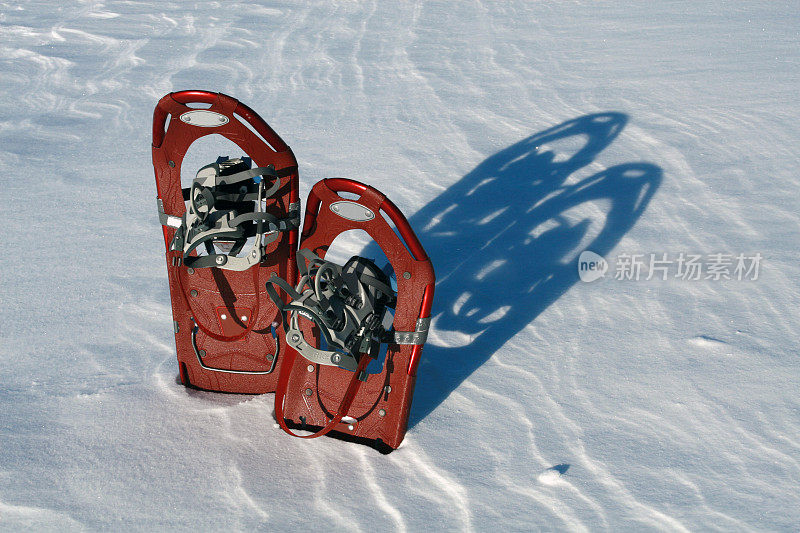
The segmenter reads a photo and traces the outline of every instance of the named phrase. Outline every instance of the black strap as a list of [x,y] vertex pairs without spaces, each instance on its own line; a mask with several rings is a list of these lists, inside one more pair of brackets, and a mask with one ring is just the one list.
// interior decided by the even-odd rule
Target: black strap
[[[234,186],[243,181],[249,180],[257,176],[276,178],[272,185],[264,192],[264,197],[271,197],[281,186],[279,178],[286,177],[282,172],[276,172],[271,165],[267,167],[260,167],[228,175],[217,176],[215,188],[219,190],[223,195],[230,196],[235,196],[237,192]],[[182,194],[184,201],[188,201],[191,197],[192,186],[187,188],[182,188]],[[248,186],[248,194],[251,192]],[[251,200],[256,198],[247,198]],[[290,175],[291,173],[285,175]]]
[[273,284],[278,286],[282,290],[288,294],[293,301],[302,298],[302,294],[296,291],[290,284],[273,272],[266,284],[266,289],[270,297],[279,309],[283,310],[285,306],[284,303],[272,286]]
[[[393,307],[396,297],[388,284],[367,273],[363,263],[376,267],[371,261],[356,257],[352,258],[342,267],[324,260],[308,249],[302,249],[297,252],[298,269],[301,275],[297,287],[293,287],[273,273],[267,285],[267,293],[281,310],[286,330],[297,329],[297,324],[287,322],[286,312],[296,313],[314,322],[329,346],[336,347],[353,358],[354,366],[358,360],[358,354],[372,353],[371,346],[374,338],[382,339],[384,335],[381,318],[385,306]],[[364,308],[367,302],[359,302],[357,295],[367,286],[372,287],[367,291],[370,307]],[[273,285],[282,290],[289,296],[290,302],[283,305]],[[342,368],[345,358],[340,361],[333,360]],[[351,326],[345,331],[344,327],[348,322]]]
[[228,224],[232,227],[236,227],[245,222],[269,222],[268,229],[272,231],[276,231],[280,230],[280,220],[276,217],[268,213],[249,212],[237,216],[230,220]]

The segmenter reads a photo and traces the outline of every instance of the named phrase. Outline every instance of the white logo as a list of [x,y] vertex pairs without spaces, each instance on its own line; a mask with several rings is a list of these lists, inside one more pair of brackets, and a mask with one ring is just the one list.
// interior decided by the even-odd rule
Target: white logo
[[209,110],[197,109],[181,114],[179,119],[183,122],[193,126],[206,127],[217,127],[228,123],[229,121],[227,116]]
[[586,250],[580,254],[578,262],[578,271],[581,281],[586,282],[591,282],[603,277],[608,269],[608,262],[601,256],[593,252]]

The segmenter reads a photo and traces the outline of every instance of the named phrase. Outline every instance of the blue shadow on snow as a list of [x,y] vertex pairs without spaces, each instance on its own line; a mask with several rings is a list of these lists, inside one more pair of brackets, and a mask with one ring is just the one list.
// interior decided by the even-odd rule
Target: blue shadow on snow
[[[577,255],[585,249],[606,256],[642,214],[662,180],[662,169],[646,162],[619,164],[580,179],[567,179],[590,164],[617,137],[627,123],[627,116],[616,111],[579,117],[533,135],[488,158],[409,219],[434,264],[437,278],[433,315],[437,332],[452,332],[465,343],[457,347],[437,346],[429,342],[424,349],[409,423],[411,427],[427,416],[499,349],[578,281]],[[592,202],[603,215],[589,218],[585,210],[577,217],[566,212]],[[557,142],[577,147],[557,156],[546,146]],[[361,255],[374,255],[374,242]]]

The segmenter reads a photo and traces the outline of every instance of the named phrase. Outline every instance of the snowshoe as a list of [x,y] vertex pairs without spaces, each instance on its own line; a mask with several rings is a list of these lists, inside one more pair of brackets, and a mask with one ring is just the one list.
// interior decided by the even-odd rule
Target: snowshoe
[[[276,417],[281,427],[290,434],[310,438],[326,434],[369,444],[383,452],[397,448],[404,438],[421,351],[427,336],[435,282],[432,264],[407,221],[394,204],[376,189],[355,181],[337,178],[323,180],[314,186],[309,196],[297,259],[299,278],[295,286],[273,274],[266,288],[274,303],[282,309],[288,349],[283,353],[275,401]],[[351,229],[364,229],[383,251],[396,275],[396,291],[387,275],[371,260],[354,256],[342,266],[325,260],[325,255],[335,237]],[[381,373],[368,374],[367,367],[377,356],[382,343],[388,345]],[[310,430],[311,434],[297,435],[295,429]],[[338,193],[350,193],[348,197],[357,196],[358,200],[346,199]],[[285,294],[285,301],[280,297],[278,290]]]
[[[275,391],[278,377],[276,369],[285,342],[278,309],[265,293],[265,283],[272,274],[292,280],[296,278],[295,257],[299,219],[297,162],[289,147],[254,111],[229,96],[202,91],[184,91],[169,94],[160,100],[154,112],[152,153],[157,187],[159,216],[163,229],[180,379],[183,384],[209,390],[255,394]],[[190,187],[181,188],[181,166],[187,150],[195,140],[210,134],[222,135],[239,146],[248,155],[234,159],[223,157],[199,170]],[[211,104],[205,110],[188,104]]]

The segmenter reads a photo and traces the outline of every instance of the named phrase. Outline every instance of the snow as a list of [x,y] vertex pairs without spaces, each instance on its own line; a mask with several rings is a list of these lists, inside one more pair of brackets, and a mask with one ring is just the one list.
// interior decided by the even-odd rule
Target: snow
[[[795,2],[585,2],[319,2],[293,3],[108,1],[0,2],[0,176],[5,252],[0,260],[0,530],[194,529],[471,530],[797,530],[800,519],[800,368],[798,360],[798,181],[800,21]],[[321,177],[345,176],[368,182],[385,192],[408,216],[434,261],[438,279],[433,330],[420,369],[408,436],[400,449],[387,456],[365,447],[329,439],[294,440],[274,427],[272,396],[239,396],[187,390],[178,385],[167,286],[149,150],[153,106],[163,94],[183,88],[229,93],[258,111],[291,146],[300,161],[301,199]],[[620,254],[763,255],[758,280],[704,280],[662,279],[615,280],[613,267]],[[586,249],[604,256],[611,264],[605,278],[588,284],[578,280],[577,256]],[[187,157],[189,174],[218,155],[196,145]],[[354,254],[367,243],[355,238],[342,245]]]

